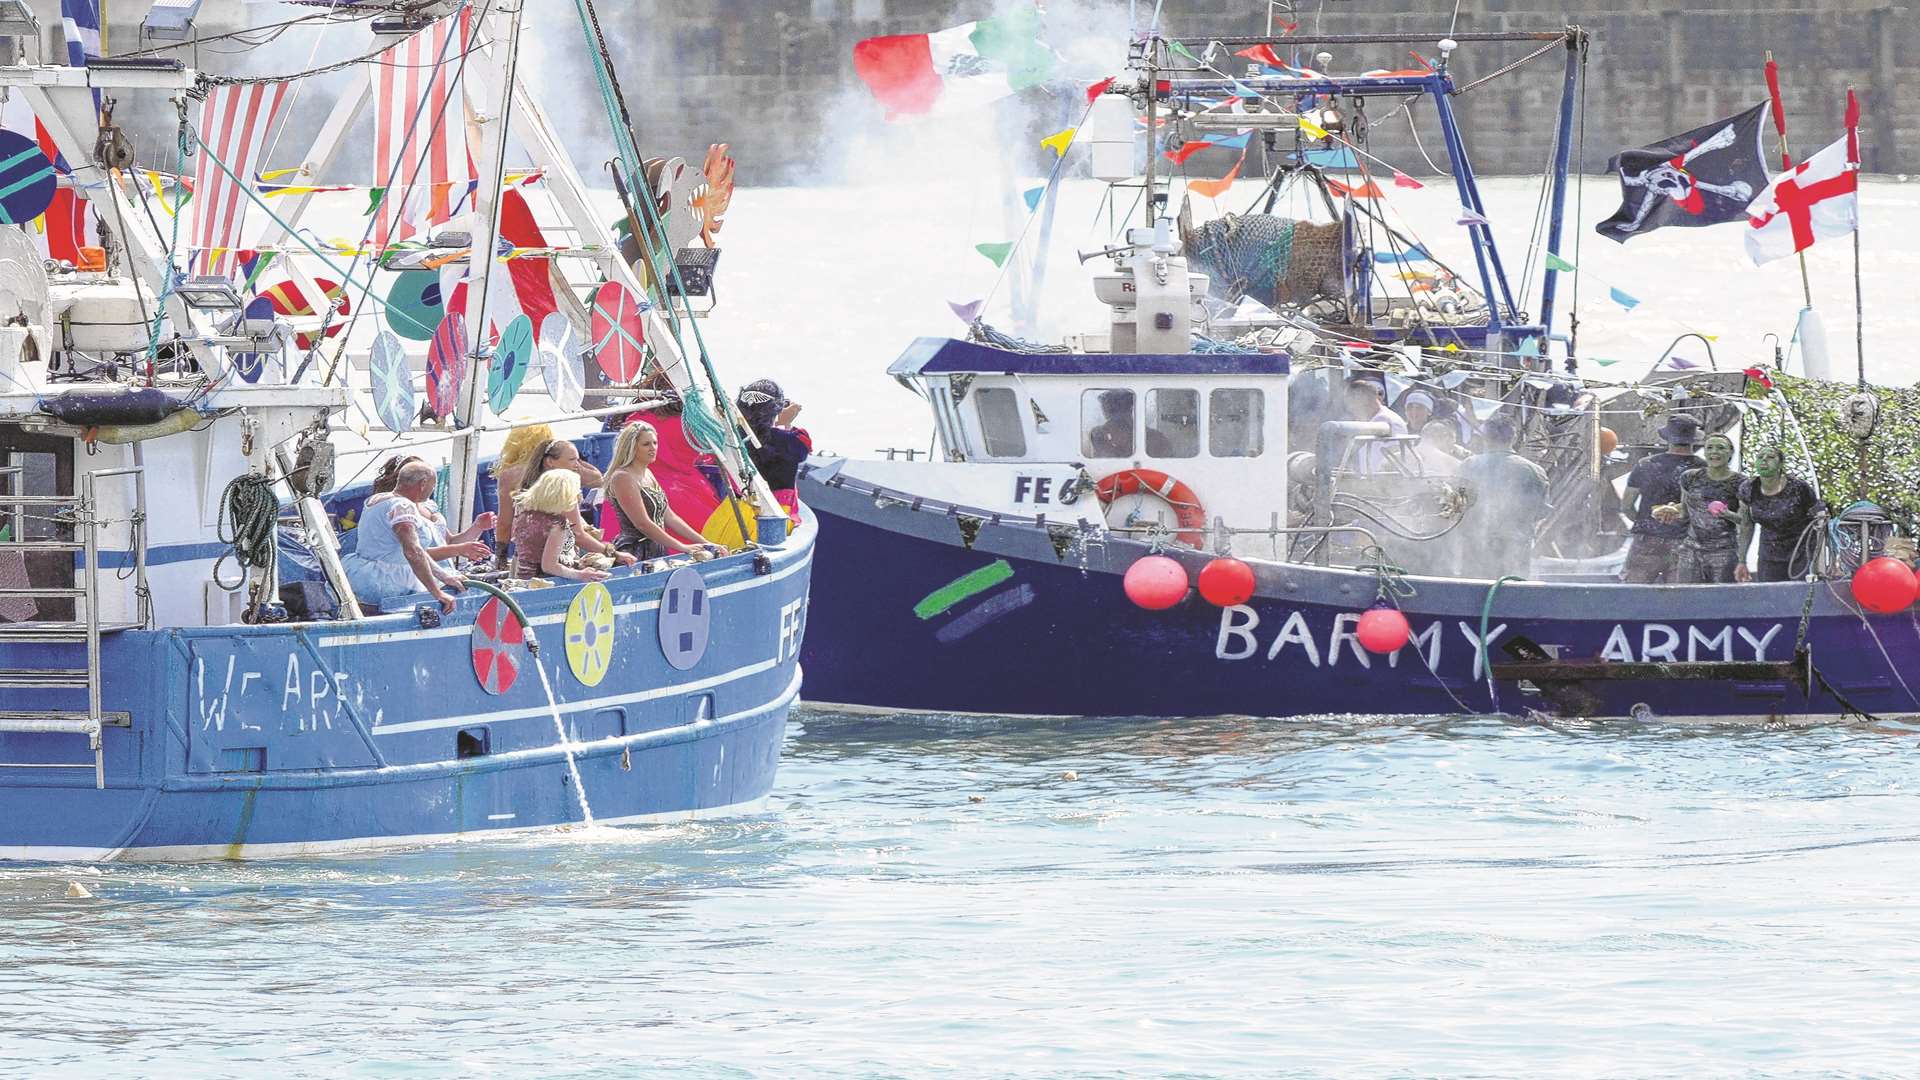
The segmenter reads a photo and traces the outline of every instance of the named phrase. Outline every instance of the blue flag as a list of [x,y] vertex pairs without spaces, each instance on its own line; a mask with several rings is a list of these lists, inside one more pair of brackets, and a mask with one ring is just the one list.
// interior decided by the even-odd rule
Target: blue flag
[[[101,35],[99,15],[95,0],[61,0],[63,31],[67,49],[68,66],[87,67],[89,58],[101,56]],[[94,89],[93,96],[97,113],[101,100],[100,90]]]
[[1640,300],[1628,294],[1617,287],[1609,289],[1611,298],[1625,309],[1630,311],[1639,304]]

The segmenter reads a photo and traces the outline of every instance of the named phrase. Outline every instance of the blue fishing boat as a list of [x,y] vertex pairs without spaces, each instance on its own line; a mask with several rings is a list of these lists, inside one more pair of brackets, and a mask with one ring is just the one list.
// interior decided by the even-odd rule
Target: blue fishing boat
[[[463,95],[498,94],[472,158],[488,171],[453,202],[423,174],[393,180],[369,252],[320,243],[301,218],[314,193],[267,204],[261,155],[288,82],[337,68],[270,79],[217,79],[165,58],[1,70],[64,159],[8,142],[9,165],[40,168],[48,188],[37,205],[0,191],[6,221],[28,221],[50,207],[55,180],[113,227],[80,262],[50,257],[28,229],[0,224],[0,623],[0,859],[249,858],[374,849],[453,837],[694,818],[752,809],[772,789],[799,670],[816,525],[781,508],[753,469],[692,318],[717,252],[684,245],[718,223],[695,212],[724,204],[705,182],[693,191],[678,160],[641,163],[628,133],[618,133],[620,192],[631,226],[626,258],[516,71],[523,14],[446,2],[377,21],[386,12],[341,13],[371,29],[372,43],[302,168],[328,170],[370,95],[381,97],[376,132],[398,168],[414,154],[462,163]],[[529,423],[573,424],[635,410],[633,383],[647,378],[715,457],[731,541],[591,573],[493,569],[489,559],[434,569],[449,603],[421,591],[356,589],[335,528],[362,516],[366,485],[334,484],[337,459],[441,450],[445,531],[460,535],[496,502],[482,439]],[[134,178],[109,111],[87,126],[97,92],[164,92],[178,102],[178,145],[199,157],[198,214],[166,195],[177,175]],[[271,288],[231,258],[247,207],[271,224],[246,257],[272,256],[290,280]],[[413,58],[420,100],[392,97],[393,50]],[[540,219],[578,241],[561,248],[506,237]],[[517,196],[503,120],[513,142],[544,198]],[[153,199],[169,198],[180,234],[156,230]],[[349,326],[348,310],[379,313],[371,325]],[[580,445],[604,455],[606,439],[581,434]],[[594,61],[610,86],[603,42]],[[455,289],[486,300],[458,307]]]
[[[1915,713],[1920,636],[1901,509],[1861,501],[1827,477],[1829,506],[1793,528],[1793,574],[1773,583],[1621,583],[1630,540],[1619,487],[1637,462],[1718,434],[1754,453],[1772,447],[1818,485],[1805,434],[1820,429],[1863,447],[1874,437],[1875,392],[1849,386],[1842,410],[1797,408],[1777,384],[1822,390],[1766,364],[1744,372],[1665,370],[1632,385],[1581,376],[1574,342],[1555,326],[1570,148],[1588,35],[1571,28],[1543,33],[1486,33],[1439,41],[1431,67],[1344,75],[1282,61],[1317,46],[1400,55],[1409,37],[1266,37],[1184,41],[1139,34],[1126,74],[1105,87],[1079,128],[1096,178],[1145,187],[1147,213],[1114,242],[1092,283],[1112,322],[1056,345],[1021,340],[975,320],[966,339],[920,338],[888,370],[932,410],[935,452],[810,461],[800,492],[820,521],[819,589],[804,653],[810,701],[934,713],[1128,716],[1496,713],[1582,720],[1613,717],[1805,719]],[[1453,110],[1455,49],[1519,45],[1565,62],[1559,121],[1543,198],[1547,222],[1537,319],[1527,317],[1494,241]],[[1455,274],[1438,249],[1387,224],[1363,175],[1343,183],[1313,161],[1330,148],[1367,156],[1366,103],[1379,98],[1431,106],[1472,258]],[[1196,223],[1191,200],[1174,214],[1150,148],[1143,181],[1133,135],[1139,120],[1174,147],[1212,131],[1255,131],[1280,163],[1247,212]],[[1540,493],[1508,527],[1473,514],[1516,503],[1472,480],[1450,443],[1496,432],[1519,448],[1508,473],[1539,474]],[[1418,407],[1440,430],[1427,441],[1386,414]]]

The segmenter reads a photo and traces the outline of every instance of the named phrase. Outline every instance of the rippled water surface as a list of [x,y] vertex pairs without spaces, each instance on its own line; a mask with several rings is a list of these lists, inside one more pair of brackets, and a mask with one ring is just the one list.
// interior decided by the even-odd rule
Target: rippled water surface
[[[1166,1074],[1363,1075],[1909,1075],[1920,1069],[1919,804],[1913,729],[1862,725],[1796,729],[1550,728],[1480,721],[1260,720],[907,723],[810,710],[795,717],[778,790],[763,815],[719,823],[451,844],[376,859],[180,866],[0,868],[0,1070],[10,1075],[600,1075]],[[98,895],[64,898],[74,880]]]

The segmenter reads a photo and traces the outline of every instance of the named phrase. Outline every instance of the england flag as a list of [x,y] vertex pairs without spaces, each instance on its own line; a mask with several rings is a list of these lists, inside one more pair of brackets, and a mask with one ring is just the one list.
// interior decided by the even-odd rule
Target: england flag
[[1747,251],[1757,266],[1808,249],[1818,238],[1844,236],[1855,231],[1858,223],[1857,182],[1860,163],[1857,128],[1858,104],[1850,90],[1846,115],[1847,135],[1771,181],[1766,190],[1747,208],[1749,227],[1745,239]]

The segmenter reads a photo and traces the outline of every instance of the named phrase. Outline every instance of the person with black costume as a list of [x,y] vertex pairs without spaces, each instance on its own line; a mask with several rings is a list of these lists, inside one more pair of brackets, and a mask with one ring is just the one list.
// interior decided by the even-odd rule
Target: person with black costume
[[1687,535],[1687,524],[1682,514],[1656,516],[1654,508],[1672,506],[1680,501],[1680,475],[1705,464],[1692,450],[1699,443],[1700,423],[1691,416],[1674,415],[1658,433],[1669,448],[1664,453],[1647,456],[1635,465],[1628,478],[1622,505],[1633,514],[1632,539],[1623,574],[1625,582],[1640,584],[1664,583],[1672,580],[1680,545]]
[[1728,583],[1735,580],[1735,569],[1742,561],[1744,549],[1735,547],[1741,532],[1741,487],[1748,478],[1731,467],[1735,452],[1731,439],[1723,434],[1706,438],[1703,453],[1707,465],[1684,472],[1680,478],[1681,496],[1678,505],[1656,507],[1654,514],[1662,520],[1683,519],[1687,532],[1681,544],[1672,580],[1688,584]]
[[[1806,567],[1804,554],[1797,562],[1793,558],[1800,541],[1820,508],[1820,501],[1808,483],[1785,472],[1783,453],[1776,447],[1764,447],[1753,451],[1754,476],[1741,485],[1742,520],[1737,544],[1741,559],[1734,571],[1735,581],[1786,582],[1804,575]],[[1755,527],[1761,529],[1756,568],[1750,572],[1744,561]]]

